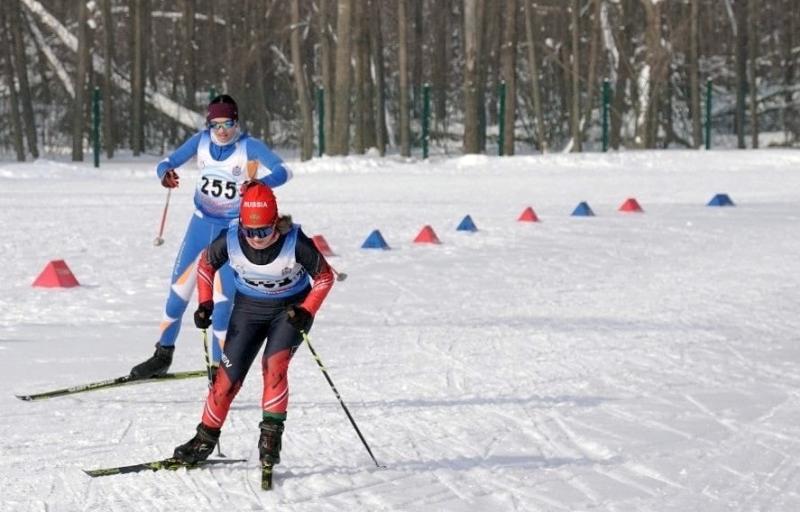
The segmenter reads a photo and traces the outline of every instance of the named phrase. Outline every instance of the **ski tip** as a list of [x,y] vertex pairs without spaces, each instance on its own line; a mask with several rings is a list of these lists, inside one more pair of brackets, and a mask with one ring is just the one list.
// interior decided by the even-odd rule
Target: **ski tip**
[[84,473],[93,478],[104,476],[108,476],[113,475],[121,473],[118,468],[109,468],[107,469],[97,469],[91,470],[83,469]]
[[208,466],[246,462],[248,459],[209,459],[195,463],[185,463],[173,457],[125,466],[112,467],[88,470],[84,468],[83,472],[92,477],[96,477],[135,473],[147,471],[159,471],[164,470],[175,471],[181,469],[191,470]]
[[33,399],[34,398],[30,395],[15,395],[16,397],[17,398],[24,401],[32,401]]

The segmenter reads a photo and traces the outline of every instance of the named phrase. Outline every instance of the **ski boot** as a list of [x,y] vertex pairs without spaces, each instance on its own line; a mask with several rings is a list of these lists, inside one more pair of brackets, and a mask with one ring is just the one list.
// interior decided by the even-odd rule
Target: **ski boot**
[[172,362],[173,355],[175,348],[174,346],[165,347],[157,343],[155,352],[153,356],[147,360],[135,366],[131,369],[130,376],[134,379],[144,379],[162,376],[166,374]]
[[175,448],[173,458],[183,463],[192,464],[206,460],[213,451],[218,441],[220,434],[220,429],[214,429],[201,423],[197,427],[197,433],[190,441]]
[[280,463],[281,437],[284,427],[283,421],[278,423],[274,422],[262,421],[259,425],[261,431],[261,435],[258,443],[260,460],[262,465],[262,490],[270,490],[272,487],[272,472],[273,466]]

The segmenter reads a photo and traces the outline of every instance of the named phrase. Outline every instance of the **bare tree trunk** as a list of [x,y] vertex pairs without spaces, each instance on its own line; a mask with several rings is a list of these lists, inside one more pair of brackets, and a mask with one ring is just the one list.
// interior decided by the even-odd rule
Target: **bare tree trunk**
[[[246,38],[246,53],[247,57],[243,66],[244,81],[247,88],[250,103],[253,107],[255,131],[259,134],[262,139],[271,143],[270,113],[267,99],[270,95],[267,75],[269,67],[264,60],[270,56],[272,52],[266,51],[268,44],[265,40],[265,34],[269,32],[270,14],[269,7],[265,6],[263,0],[252,0],[250,12],[266,11],[265,21],[260,22],[255,18],[248,16],[244,16],[244,22]],[[261,24],[266,23],[266,27]]]
[[335,153],[332,150],[334,103],[332,57],[329,10],[328,9],[330,0],[319,0],[320,48],[320,70],[324,95],[323,100],[323,108],[325,113],[325,117],[323,123],[323,132],[325,140],[328,141],[325,149],[325,153],[330,155]]
[[362,133],[363,146],[368,149],[376,146],[376,125],[374,103],[375,90],[371,62],[371,37],[369,25],[372,21],[371,13],[372,9],[371,0],[359,0],[361,4],[360,39],[358,59],[362,70],[363,77],[360,83],[361,97]]
[[215,18],[216,17],[215,4],[216,0],[207,0],[207,19],[204,25],[205,43],[202,60],[204,64],[201,68],[205,76],[204,83],[215,89],[215,92],[225,84],[220,83],[216,83],[216,78],[214,74],[218,72],[220,68],[217,61],[217,57],[220,52],[215,51],[218,45],[217,37],[219,37],[219,32],[216,25]]
[[299,0],[291,0],[291,49],[293,72],[301,116],[301,160],[305,161],[311,159],[313,154],[313,134],[314,134],[311,102],[307,85],[301,45],[301,33]]
[[195,53],[195,7],[196,0],[181,0],[182,6],[182,19],[180,23],[183,40],[181,47],[182,59],[181,65],[183,78],[183,83],[185,98],[185,105],[192,109],[196,108],[196,93],[197,87]]
[[[258,138],[264,139],[265,103],[266,94],[262,94],[262,88],[263,80],[259,79],[256,85],[251,79],[252,71],[261,76],[261,59],[256,57],[256,38],[251,30],[252,17],[247,13],[254,12],[264,12],[266,8],[262,5],[254,5],[259,0],[240,0],[240,4],[237,8],[237,19],[238,29],[234,35],[239,45],[238,59],[236,70],[240,93],[235,96],[240,98],[239,109],[243,108],[249,114],[245,120],[247,129]],[[264,18],[260,17],[262,29],[268,26]],[[242,3],[245,9],[240,9]]]
[[690,40],[689,63],[690,95],[690,108],[692,123],[692,139],[693,145],[696,149],[702,145],[702,123],[701,125],[702,114],[700,104],[699,55],[699,4],[700,0],[690,0]]
[[75,83],[75,98],[72,113],[72,161],[83,161],[83,153],[84,115],[87,96],[86,91],[87,74],[89,70],[90,42],[88,27],[88,9],[85,2],[79,2],[79,17],[77,29],[78,33],[78,59]]
[[794,0],[786,0],[784,3],[786,16],[784,18],[784,32],[782,48],[783,70],[783,74],[785,91],[784,95],[785,109],[783,121],[783,126],[785,141],[788,144],[792,140],[797,139],[800,128],[797,123],[798,115],[793,99],[794,94],[792,88],[795,84],[795,79],[796,59],[793,53],[797,28],[797,13],[791,14]]
[[16,155],[18,161],[25,161],[26,155],[23,140],[23,130],[20,115],[19,100],[16,89],[14,77],[15,73],[13,68],[11,51],[12,45],[12,41],[8,27],[9,21],[7,19],[10,9],[14,8],[7,2],[4,6],[0,6],[0,33],[0,49],[3,53],[4,67],[4,79],[8,88],[11,108],[11,127],[13,143]]
[[114,58],[115,28],[111,12],[111,0],[102,0],[102,7],[103,30],[104,34],[103,45],[104,69],[103,92],[103,112],[102,116],[103,126],[103,139],[106,155],[109,159],[113,158],[115,146],[116,135],[114,126],[113,91],[113,84],[112,79]]
[[[167,124],[161,126],[162,133],[165,132],[169,134],[169,145],[172,147],[179,145],[181,143],[178,139],[178,131],[180,128],[177,123],[170,122]],[[170,98],[177,103],[180,103],[179,92],[179,86],[180,76],[173,74],[170,80]],[[166,61],[170,63],[168,64],[175,69],[179,69],[181,66],[180,62],[181,56],[181,52],[176,50],[168,54]],[[157,61],[152,63],[153,66],[160,66],[160,63]]]
[[385,110],[385,80],[383,50],[383,41],[381,29],[381,4],[380,0],[370,0],[370,11],[373,15],[369,25],[370,31],[370,40],[372,65],[375,75],[375,94],[373,107],[375,112],[376,124],[375,134],[376,138],[375,144],[379,151],[381,156],[385,155],[387,140],[387,132]]
[[[153,28],[152,10],[152,0],[140,0],[143,10],[143,49],[142,53],[143,57],[143,79],[145,86],[142,90],[141,106],[142,112],[141,135],[141,151],[144,152],[147,148],[147,138],[148,130],[147,115],[148,103],[146,99],[147,87],[154,91],[158,90],[159,84],[157,79],[158,61],[158,52],[151,52],[151,49],[159,47]],[[186,130],[180,124],[177,128],[181,130]],[[155,130],[155,126],[150,124],[151,130]]]
[[749,65],[750,69],[749,80],[750,111],[751,121],[751,147],[755,149],[759,147],[759,125],[757,89],[759,45],[759,4],[758,0],[748,0],[748,29]]
[[666,81],[666,67],[667,61],[665,51],[662,45],[661,20],[661,3],[653,0],[642,0],[646,15],[647,25],[645,37],[648,56],[649,75],[647,82],[646,103],[645,107],[644,138],[643,142],[645,148],[655,148],[659,124],[658,117],[662,100],[662,89]]
[[448,71],[449,63],[448,58],[450,31],[449,25],[450,13],[450,0],[437,0],[431,7],[433,11],[433,63],[431,71],[431,79],[433,91],[434,117],[438,132],[442,132],[446,114],[446,104],[448,84]]
[[[39,82],[41,85],[41,102],[49,108],[52,108],[54,102],[51,87],[51,83],[48,74],[50,64],[45,54],[45,50],[36,36],[34,34],[33,41],[36,51],[37,59],[36,57]],[[43,126],[40,143],[44,147],[48,146],[45,133],[48,129],[49,123],[44,119]],[[33,34],[34,30],[31,24],[36,23],[26,13],[25,18],[29,31]]]
[[398,0],[398,63],[399,85],[398,93],[399,99],[399,142],[401,155],[405,157],[411,157],[410,144],[410,127],[409,86],[408,53],[408,21],[407,0]]
[[31,92],[27,72],[28,67],[25,52],[25,43],[22,30],[23,22],[21,14],[22,7],[18,0],[12,0],[9,19],[13,42],[14,56],[19,84],[19,98],[22,108],[23,123],[25,130],[25,137],[27,141],[28,149],[34,159],[39,156],[36,134],[36,124],[32,105]]
[[737,139],[738,148],[742,149],[746,149],[745,135],[746,101],[745,97],[747,86],[747,31],[746,27],[747,5],[747,0],[736,0],[734,7],[735,11],[736,27],[736,48],[735,52],[736,74],[736,103],[735,112]]
[[590,0],[593,6],[592,13],[592,30],[590,34],[590,43],[588,67],[586,105],[581,135],[582,140],[591,123],[592,117],[597,77],[597,73],[600,37],[601,37],[601,9],[600,0]]
[[349,152],[350,106],[351,82],[351,33],[352,11],[352,0],[338,0],[337,39],[335,76],[334,136],[333,154],[346,156]]
[[[35,23],[27,13],[24,13],[28,29],[33,37],[32,41],[36,50],[35,67],[38,75],[39,93],[39,108],[45,108],[49,111],[55,108],[51,86],[56,84],[51,80],[49,75],[50,67],[50,62],[45,54],[45,49],[41,42],[44,42],[43,36],[40,40],[41,33],[37,36],[38,29],[34,29],[31,25]],[[47,148],[50,142],[49,135],[54,134],[52,128],[53,124],[49,120],[40,118],[38,129],[38,143],[43,149]],[[8,150],[8,141],[4,141],[2,146]],[[0,140],[4,140],[2,132],[0,128]],[[3,71],[3,67],[0,64],[0,75]],[[1,23],[0,30],[5,30]],[[0,44],[4,44],[1,37]]]
[[634,35],[634,21],[633,12],[635,0],[622,0],[621,4],[622,14],[622,28],[617,34],[619,43],[620,56],[617,66],[617,80],[614,87],[611,114],[610,146],[617,151],[621,147],[623,122],[629,105],[626,101],[626,94],[627,84],[632,74],[633,56],[631,41]]
[[353,120],[354,124],[354,137],[353,146],[356,154],[364,154],[366,133],[365,123],[366,97],[364,85],[367,79],[367,62],[364,55],[369,53],[365,51],[366,41],[366,30],[364,17],[366,0],[351,0],[354,2],[352,22],[355,66],[354,73],[354,85],[355,95]]
[[[561,103],[561,107],[558,111],[559,121],[558,125],[566,125],[566,132],[571,134],[572,126],[572,97],[573,77],[572,73],[570,44],[566,41],[556,46],[557,50],[556,57],[556,71],[562,84],[558,88],[558,92]],[[561,28],[560,34],[569,34],[569,8],[562,15],[558,15]],[[563,126],[558,129],[562,136],[564,135]]]
[[131,17],[133,35],[131,93],[132,97],[131,120],[132,147],[133,155],[137,156],[144,151],[144,113],[145,79],[146,74],[145,61],[146,34],[145,29],[145,17],[149,15],[140,1],[134,0],[129,3],[134,10]]
[[536,122],[536,144],[538,149],[543,153],[547,153],[547,139],[544,126],[543,107],[541,99],[539,72],[539,66],[536,49],[537,45],[537,39],[536,34],[540,31],[539,18],[536,12],[536,6],[531,6],[531,0],[523,0],[525,11],[525,20],[529,70],[531,78],[531,83],[534,113],[533,112]]
[[225,18],[226,23],[224,33],[226,58],[225,67],[225,80],[228,86],[224,88],[226,93],[233,95],[234,99],[238,97],[240,103],[239,108],[246,107],[246,98],[243,97],[244,89],[244,79],[242,69],[244,68],[242,55],[241,40],[242,39],[241,12],[235,2],[226,3]]
[[125,0],[125,4],[129,15],[124,19],[128,26],[125,31],[126,35],[127,43],[126,47],[127,51],[127,60],[129,68],[131,91],[130,98],[130,102],[127,106],[128,118],[129,125],[124,132],[127,138],[127,143],[132,151],[134,147],[133,112],[133,108],[135,104],[134,90],[135,72],[135,26],[134,19],[136,12],[137,0]]
[[673,141],[681,142],[674,130],[673,113],[673,104],[674,88],[672,82],[672,71],[670,67],[668,67],[665,89],[663,96],[663,122],[665,129],[665,137],[663,145],[663,148],[668,148]]
[[571,135],[573,140],[573,152],[582,152],[582,145],[580,125],[580,16],[580,0],[572,0],[570,9],[571,21],[572,46],[571,50],[572,56],[572,98],[570,116]]
[[503,17],[505,21],[503,43],[501,50],[502,75],[506,85],[506,96],[505,119],[500,120],[504,125],[505,136],[503,150],[503,154],[509,156],[514,155],[516,108],[516,61],[517,39],[516,27],[517,21],[517,0],[505,0],[505,13]]
[[463,153],[480,153],[479,117],[479,96],[478,69],[480,30],[479,5],[480,0],[464,0],[464,29],[463,33],[464,49],[464,134]]
[[480,0],[478,5],[479,19],[484,30],[478,35],[478,105],[479,127],[479,145],[481,152],[485,152],[487,144],[487,128],[490,121],[496,124],[497,118],[497,101],[489,101],[487,106],[487,85],[492,87],[488,94],[491,98],[496,98],[496,94],[498,82],[497,64],[500,42],[500,16],[487,16],[487,9],[492,6],[487,5],[490,0]]
[[413,104],[412,111],[412,117],[417,118],[421,112],[421,95],[423,80],[423,70],[424,18],[424,7],[423,0],[411,0],[413,7],[413,40],[412,44],[413,52],[412,81]]

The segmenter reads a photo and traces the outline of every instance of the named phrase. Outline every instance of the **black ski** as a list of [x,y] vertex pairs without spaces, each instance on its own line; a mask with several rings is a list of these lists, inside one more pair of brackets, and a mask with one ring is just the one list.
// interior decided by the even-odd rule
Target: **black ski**
[[145,471],[151,471],[187,469],[195,469],[215,465],[239,463],[246,462],[246,459],[210,459],[191,464],[186,463],[173,458],[168,458],[159,460],[125,466],[87,470],[83,470],[86,474],[92,477],[106,476],[140,472]]
[[18,398],[25,401],[33,401],[103,389],[134,384],[158,382],[168,380],[179,380],[183,379],[207,376],[207,370],[196,370],[194,371],[188,371],[169,373],[159,377],[140,379],[135,378],[130,375],[76,386],[28,395],[14,395]]

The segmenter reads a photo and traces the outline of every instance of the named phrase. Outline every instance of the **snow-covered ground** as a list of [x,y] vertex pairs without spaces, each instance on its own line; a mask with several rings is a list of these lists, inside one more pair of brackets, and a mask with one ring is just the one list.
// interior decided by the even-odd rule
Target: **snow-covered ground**
[[[224,453],[248,462],[210,469],[90,478],[80,470],[162,458],[193,434],[207,389],[204,379],[138,385],[37,402],[21,402],[13,396],[118,376],[152,353],[172,263],[190,213],[192,171],[183,171],[183,186],[171,199],[164,246],[153,247],[166,195],[153,176],[154,159],[121,159],[97,169],[64,161],[0,162],[0,220],[4,260],[0,290],[0,511],[254,510],[565,511],[800,511],[800,227],[800,152],[787,150],[638,152],[501,158],[470,156],[425,162],[359,157],[292,162],[296,178],[277,192],[281,206],[310,234],[323,234],[338,255],[330,262],[350,277],[334,287],[312,331],[312,341],[384,471],[374,466],[307,349],[299,351],[290,369],[291,397],[283,454],[274,492],[260,491],[256,443],[261,379],[253,370],[233,407],[220,441]],[[172,369],[203,369],[202,340],[187,314]],[[65,290],[31,288],[33,279],[52,259],[64,259],[83,286]],[[425,223],[433,226],[443,243],[437,247],[410,243]],[[361,250],[361,242],[377,227],[393,250]],[[628,196],[639,199],[645,214],[622,214],[616,209]],[[718,191],[731,195],[735,209],[704,206]],[[587,201],[597,215],[591,218],[569,216],[579,201]],[[481,231],[470,235],[454,229],[470,213]],[[542,223],[515,221],[526,205],[534,207]]]

